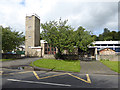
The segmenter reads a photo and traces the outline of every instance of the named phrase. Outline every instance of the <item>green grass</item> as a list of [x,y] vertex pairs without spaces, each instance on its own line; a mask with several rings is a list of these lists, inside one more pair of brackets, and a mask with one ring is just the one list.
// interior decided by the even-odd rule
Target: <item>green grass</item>
[[41,68],[44,68],[56,70],[69,71],[76,72],[80,72],[80,61],[78,60],[63,60],[49,59],[40,59],[35,61],[34,60],[33,65]]
[[8,61],[13,60],[15,59],[0,59],[0,61]]
[[120,64],[118,67],[118,63],[120,63],[120,61],[108,61],[102,60],[99,62],[101,62],[112,70],[116,72],[120,73]]

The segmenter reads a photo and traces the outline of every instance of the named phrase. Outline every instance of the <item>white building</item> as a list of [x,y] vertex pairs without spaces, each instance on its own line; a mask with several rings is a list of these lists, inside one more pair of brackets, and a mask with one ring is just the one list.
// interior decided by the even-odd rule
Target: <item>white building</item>
[[97,41],[93,42],[93,44],[95,46],[89,46],[89,48],[97,48],[98,51],[102,49],[108,48],[114,50],[116,52],[120,52],[120,41]]

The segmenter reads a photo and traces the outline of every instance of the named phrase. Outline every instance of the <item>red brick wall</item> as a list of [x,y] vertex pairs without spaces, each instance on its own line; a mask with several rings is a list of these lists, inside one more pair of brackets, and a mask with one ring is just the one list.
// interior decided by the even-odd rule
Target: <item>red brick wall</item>
[[101,56],[102,55],[115,55],[115,51],[111,49],[107,48],[105,49],[104,49],[99,52]]

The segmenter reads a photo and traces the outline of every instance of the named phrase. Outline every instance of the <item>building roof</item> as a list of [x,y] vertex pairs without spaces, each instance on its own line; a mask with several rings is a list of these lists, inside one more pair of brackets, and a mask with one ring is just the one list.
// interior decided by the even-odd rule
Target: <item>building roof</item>
[[[114,44],[119,44],[120,44],[120,41],[96,41],[91,44],[95,45],[96,46],[89,46],[89,48],[120,48],[120,46],[118,45],[119,46],[114,46]],[[101,46],[103,44],[103,45],[106,44],[105,46]],[[112,46],[108,46],[110,43],[111,45]],[[96,45],[98,44],[100,45],[100,46]],[[107,45],[107,46],[106,46],[106,45]]]
[[[113,50],[109,48],[102,48],[97,51],[101,51],[105,49],[108,49]],[[115,51],[114,49],[113,51]]]
[[40,40],[40,43],[46,43],[48,42],[44,40]]
[[29,13],[25,15],[28,16],[35,16],[40,19],[40,18],[37,14],[33,13]]
[[94,42],[92,43],[94,44],[120,44],[120,41],[96,41]]
[[25,48],[25,45],[20,45],[19,47]]
[[41,49],[41,46],[37,46],[39,47],[30,47],[33,49]]

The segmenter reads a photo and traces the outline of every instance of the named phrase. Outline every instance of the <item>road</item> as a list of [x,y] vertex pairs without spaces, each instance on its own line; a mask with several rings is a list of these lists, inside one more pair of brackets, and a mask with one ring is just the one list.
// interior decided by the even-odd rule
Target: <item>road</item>
[[112,75],[96,74],[88,74],[72,73],[55,72],[51,71],[30,71],[14,69],[9,69],[3,68],[1,72],[1,77],[0,78],[2,81],[2,86],[3,90],[5,88],[118,88],[118,75]]

